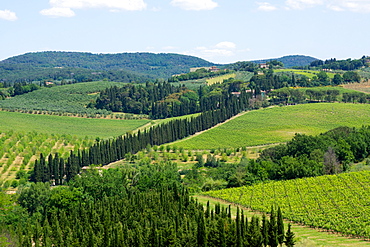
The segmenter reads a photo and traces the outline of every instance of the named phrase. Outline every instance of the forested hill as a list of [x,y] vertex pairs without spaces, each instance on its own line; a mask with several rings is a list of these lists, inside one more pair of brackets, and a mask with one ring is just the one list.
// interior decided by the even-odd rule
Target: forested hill
[[290,68],[288,67],[301,66],[306,66],[310,65],[310,63],[318,59],[313,57],[301,55],[290,55],[288,56],[284,56],[280,58],[267,59],[261,60],[255,60],[250,62],[257,63],[265,63],[270,61],[275,60],[279,61],[283,63],[285,67]]
[[147,76],[151,78],[167,78],[174,74],[185,73],[192,67],[212,66],[214,64],[199,58],[191,56],[175,54],[133,53],[105,54],[97,54],[78,52],[61,52],[47,51],[43,52],[28,53],[9,58],[0,62],[0,79],[11,80],[15,80],[17,77],[11,77],[14,71],[20,71],[20,70],[33,72],[34,71],[52,74],[58,73],[66,69],[75,69],[70,73],[88,73],[94,75],[103,74],[108,71],[117,74],[117,71],[136,74],[135,75]]

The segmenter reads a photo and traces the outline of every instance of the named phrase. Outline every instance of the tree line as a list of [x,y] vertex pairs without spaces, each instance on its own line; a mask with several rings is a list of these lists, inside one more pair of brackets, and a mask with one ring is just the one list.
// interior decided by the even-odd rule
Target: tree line
[[[147,83],[145,87],[128,84],[120,88],[116,87],[108,88],[100,92],[100,95],[96,101],[88,105],[88,107],[94,107],[98,109],[104,109],[115,112],[122,112],[140,114],[147,114],[153,119],[173,117],[180,116],[213,110],[220,109],[230,104],[237,97],[243,109],[248,105],[248,101],[250,97],[245,91],[240,88],[241,82],[225,83],[224,85],[202,86],[195,90],[191,90],[183,85],[175,86],[169,83],[165,82],[163,83]],[[232,91],[239,92],[238,96],[231,95]]]
[[303,89],[284,88],[280,88],[282,89],[275,90],[268,93],[270,104],[298,104],[302,103],[323,102],[336,102],[340,101],[346,103],[369,103],[370,97],[366,93],[353,91],[354,92],[345,92],[341,93],[340,90],[334,88],[328,89],[323,88],[317,89],[309,89],[301,90]]
[[312,62],[311,61],[310,67],[320,68],[321,69],[342,70],[348,71],[353,70],[359,69],[363,67],[367,67],[369,64],[369,57],[364,56],[360,59],[354,59],[338,60],[335,58],[328,59],[324,61],[322,60],[316,60]]

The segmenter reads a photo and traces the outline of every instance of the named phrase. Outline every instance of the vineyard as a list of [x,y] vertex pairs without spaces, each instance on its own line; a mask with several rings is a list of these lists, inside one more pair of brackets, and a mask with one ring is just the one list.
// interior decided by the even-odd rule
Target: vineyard
[[205,194],[210,196],[219,198],[242,205],[261,212],[268,212],[272,204],[279,206],[282,210],[285,217],[290,220],[312,227],[319,228],[329,231],[339,232],[345,235],[370,239],[370,186],[369,171],[360,172],[346,173],[338,175],[330,175],[317,177],[275,182],[263,183],[248,187],[242,187],[209,192]]
[[94,141],[92,139],[84,138],[77,138],[76,136],[55,134],[45,134],[34,132],[27,132],[29,133],[10,131],[0,133],[0,180],[3,184],[3,187],[6,188],[10,186],[15,187],[20,183],[27,183],[27,172],[33,168],[33,161],[39,157],[40,153],[46,154],[53,153],[58,153],[60,157],[67,158],[71,150],[83,149],[92,145]]
[[[177,142],[176,145],[187,149],[209,149],[222,147],[223,148],[236,148],[246,146],[254,146],[274,143],[285,142],[291,139],[295,133],[301,133],[315,135],[340,126],[360,127],[369,124],[369,118],[370,110],[367,104],[323,103],[306,104],[283,107],[279,107],[265,108],[250,112],[231,120],[224,124],[189,139]],[[222,143],[218,142],[222,139]]]
[[96,99],[98,95],[95,93],[97,92],[111,86],[118,86],[123,85],[123,83],[104,81],[97,81],[91,82],[73,84],[48,88],[44,88],[22,95],[17,96],[6,100],[0,101],[0,108],[10,111],[19,111],[28,113],[45,112],[62,115],[65,113],[71,113],[80,116],[94,116],[98,114],[105,116],[110,114],[110,112],[103,110],[98,110],[90,108],[86,108],[86,105],[92,100]]

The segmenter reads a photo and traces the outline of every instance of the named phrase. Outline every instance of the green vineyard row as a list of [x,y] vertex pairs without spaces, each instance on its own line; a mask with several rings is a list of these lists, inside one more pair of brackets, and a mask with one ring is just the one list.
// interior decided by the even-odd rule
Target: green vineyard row
[[219,198],[242,205],[261,212],[268,212],[272,204],[279,206],[288,220],[304,224],[308,226],[338,232],[346,235],[366,238],[370,238],[370,171],[337,174],[284,181],[276,181],[267,183],[263,183],[247,187],[241,187],[208,192],[206,195]]

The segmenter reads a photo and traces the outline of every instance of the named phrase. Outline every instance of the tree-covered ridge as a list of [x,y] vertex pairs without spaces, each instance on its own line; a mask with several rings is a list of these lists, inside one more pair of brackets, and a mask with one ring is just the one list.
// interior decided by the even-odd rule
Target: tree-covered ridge
[[[49,73],[52,77],[53,73],[64,79],[70,79],[73,72],[75,77],[84,75],[85,79],[104,76],[114,81],[114,77],[119,78],[119,76],[133,77],[138,74],[153,78],[167,78],[174,74],[187,73],[191,67],[213,66],[213,64],[202,59],[191,56],[174,54],[134,53],[102,54],[97,54],[77,52],[58,52],[49,51],[41,52],[29,53],[4,60],[0,62],[0,79],[16,78],[13,72],[27,71],[38,74]],[[37,79],[29,77],[29,80]],[[133,78],[134,81],[140,78]],[[87,77],[86,73],[91,75]]]
[[310,56],[298,55],[290,55],[288,56],[284,56],[279,58],[265,59],[261,60],[257,60],[251,61],[251,62],[259,64],[264,63],[270,62],[271,61],[276,60],[283,63],[285,67],[289,68],[291,67],[300,66],[298,67],[310,65],[310,63],[316,60],[318,60],[317,59]]
[[335,58],[328,59],[324,61],[322,60],[316,60],[310,63],[310,67],[315,67],[320,69],[335,70],[343,70],[347,71],[361,69],[359,68],[365,67],[369,67],[370,63],[370,57],[363,56],[362,58],[358,59],[354,59],[338,60]]
[[11,86],[15,83],[31,83],[35,81],[39,82],[56,82],[60,83],[64,80],[72,82],[77,82],[94,81],[106,79],[114,81],[143,83],[156,77],[153,76],[140,74],[122,69],[123,70],[101,70],[84,68],[64,67],[38,67],[33,65],[21,64],[7,64],[0,62],[0,81],[7,86]]

